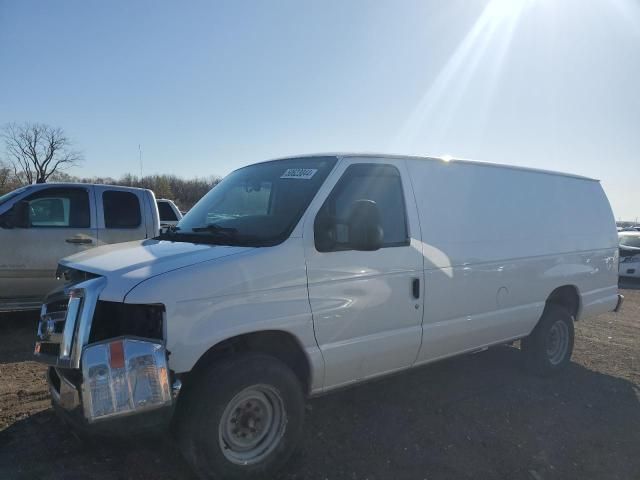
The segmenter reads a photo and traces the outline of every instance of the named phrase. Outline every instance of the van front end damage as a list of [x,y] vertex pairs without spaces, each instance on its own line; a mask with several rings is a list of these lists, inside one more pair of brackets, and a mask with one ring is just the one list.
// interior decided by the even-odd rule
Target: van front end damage
[[123,303],[101,302],[98,297],[106,284],[105,277],[96,277],[57,291],[49,296],[42,307],[34,354],[37,360],[48,365],[47,379],[54,409],[67,421],[76,427],[90,431],[115,433],[166,425],[171,416],[181,383],[169,368],[168,355],[164,342],[164,308],[160,305],[128,305]]

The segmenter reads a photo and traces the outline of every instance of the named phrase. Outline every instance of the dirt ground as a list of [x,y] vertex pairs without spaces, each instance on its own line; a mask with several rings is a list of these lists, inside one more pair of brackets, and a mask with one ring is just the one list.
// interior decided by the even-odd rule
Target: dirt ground
[[[356,480],[403,479],[640,479],[640,284],[622,289],[626,299],[622,312],[578,322],[573,362],[565,372],[552,379],[532,378],[520,369],[518,348],[505,347],[446,361],[313,400],[308,402],[305,435],[300,449],[280,479]],[[31,360],[37,314],[0,316],[0,479],[194,479],[169,437],[140,438],[92,443],[80,442],[55,416],[50,408],[43,367]]]

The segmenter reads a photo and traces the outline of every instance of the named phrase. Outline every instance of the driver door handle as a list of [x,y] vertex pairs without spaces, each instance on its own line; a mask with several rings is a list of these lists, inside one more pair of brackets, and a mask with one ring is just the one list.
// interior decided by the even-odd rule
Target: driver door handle
[[412,292],[413,296],[416,300],[420,298],[420,279],[416,278],[414,278],[412,282]]
[[65,240],[67,243],[76,244],[92,244],[93,240],[90,238],[86,238],[70,237],[72,238],[68,238]]

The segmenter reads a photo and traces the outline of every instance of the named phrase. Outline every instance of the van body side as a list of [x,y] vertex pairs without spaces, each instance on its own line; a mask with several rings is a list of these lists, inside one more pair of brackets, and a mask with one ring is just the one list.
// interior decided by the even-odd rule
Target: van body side
[[540,316],[551,293],[559,287],[572,286],[579,298],[579,309],[575,313],[576,319],[612,310],[617,304],[617,243],[614,218],[599,182],[576,177],[466,162],[427,162],[407,160],[422,227],[422,242],[426,288],[423,345],[418,361],[420,363],[530,335]]

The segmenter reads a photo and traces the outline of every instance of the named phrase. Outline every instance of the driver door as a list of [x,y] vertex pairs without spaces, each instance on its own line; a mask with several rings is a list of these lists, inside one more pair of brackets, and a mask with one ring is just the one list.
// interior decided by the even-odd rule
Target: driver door
[[7,303],[38,303],[51,290],[56,286],[55,272],[60,259],[95,246],[96,242],[95,209],[91,187],[65,187],[53,186],[49,188],[39,189],[22,200],[29,202],[29,227],[3,230],[2,260],[0,264],[0,297]]
[[[325,360],[325,388],[331,388],[409,367],[415,360],[421,343],[422,327],[422,307],[423,263],[419,241],[420,235],[416,208],[406,176],[404,162],[391,164],[373,160],[344,159],[336,171],[340,176],[324,200],[316,198],[305,223],[304,239],[307,267],[309,296],[317,342]],[[355,200],[373,200],[379,209],[384,236],[383,247],[375,251],[356,251],[349,247],[349,228],[344,223]],[[336,243],[328,248],[317,226],[326,224],[323,215],[328,215],[336,224],[332,235]]]

